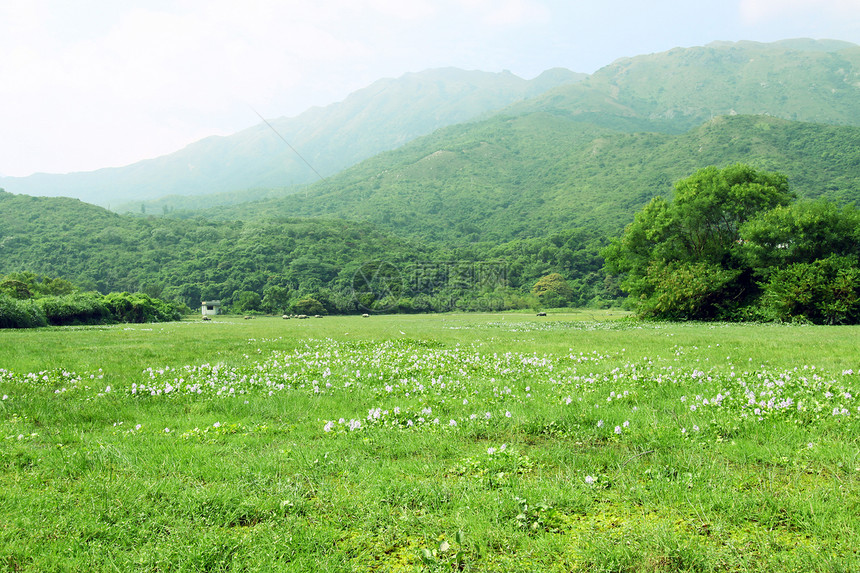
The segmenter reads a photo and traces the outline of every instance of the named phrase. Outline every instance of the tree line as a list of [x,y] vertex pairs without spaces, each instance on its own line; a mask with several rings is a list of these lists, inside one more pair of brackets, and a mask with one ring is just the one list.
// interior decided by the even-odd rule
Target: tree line
[[[138,292],[196,309],[202,301],[216,299],[235,312],[297,312],[308,298],[320,302],[325,313],[388,312],[437,312],[453,310],[496,310],[533,307],[541,302],[530,291],[537,280],[553,271],[562,274],[572,287],[571,294],[562,301],[564,305],[604,304],[615,296],[612,285],[607,286],[599,252],[607,240],[589,229],[560,230],[546,237],[500,243],[491,242],[429,246],[384,232],[369,223],[327,219],[274,218],[260,221],[217,222],[201,219],[146,218],[117,215],[77,200],[23,196],[0,192],[0,274],[25,271],[67,279],[86,292]],[[395,290],[356,283],[356,277],[364,266],[383,262],[398,270],[402,285]],[[502,265],[505,271],[493,282],[475,282],[468,274],[476,269]]]
[[45,326],[90,325],[95,324],[160,322],[178,320],[181,316],[181,310],[178,305],[148,296],[144,293],[109,293],[105,295],[95,292],[85,292],[66,279],[41,276],[31,272],[15,272],[0,278],[0,328],[27,328]]

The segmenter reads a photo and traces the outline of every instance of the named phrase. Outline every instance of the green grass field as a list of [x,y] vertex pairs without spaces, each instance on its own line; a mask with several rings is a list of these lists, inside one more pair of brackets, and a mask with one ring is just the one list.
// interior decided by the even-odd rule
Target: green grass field
[[536,316],[526,314],[339,317],[303,320],[219,318],[214,321],[10,331],[0,332],[0,571],[38,571],[860,571],[860,327],[639,323],[605,312]]

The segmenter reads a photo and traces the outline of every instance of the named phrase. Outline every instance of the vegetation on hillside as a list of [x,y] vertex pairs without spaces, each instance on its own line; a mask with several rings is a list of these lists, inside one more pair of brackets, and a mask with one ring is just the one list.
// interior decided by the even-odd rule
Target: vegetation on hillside
[[801,123],[760,116],[735,116],[718,118],[679,136],[656,133],[623,133],[542,112],[517,117],[497,117],[480,123],[451,127],[364,162],[298,194],[191,214],[219,220],[252,219],[280,213],[306,217],[328,217],[371,222],[379,228],[427,243],[462,244],[477,241],[505,242],[520,238],[539,237],[560,229],[587,228],[602,235],[615,235],[654,195],[670,196],[674,182],[707,165],[723,166],[743,162],[760,169],[785,173],[799,197],[825,197],[842,202],[860,200],[860,151],[855,144],[860,136],[860,128]]
[[[264,123],[228,137],[208,137],[178,152],[125,167],[64,175],[37,174],[31,177],[0,179],[0,185],[16,193],[67,195],[138,213],[142,202],[166,196],[237,192],[237,198],[219,197],[211,201],[226,205],[264,195],[266,188],[295,193],[299,185],[319,180],[317,174],[288,148],[277,134],[285,137],[325,178],[385,150],[393,149],[442,127],[483,119],[500,110],[504,119],[546,113],[562,124],[584,123],[615,132],[681,134],[723,115],[766,115],[795,121],[860,126],[860,47],[845,42],[797,40],[765,44],[748,42],[718,43],[617,60],[588,77],[565,70],[550,70],[528,82],[505,72],[497,74],[449,69],[432,70],[379,81],[328,107],[311,109],[297,117],[270,120],[274,131]],[[672,181],[704,165],[751,161],[750,157],[736,156],[729,158],[710,157],[667,174]],[[172,204],[161,201],[145,206],[149,214],[160,214],[173,208],[199,208],[208,206],[177,199]],[[778,164],[760,166],[794,175]],[[429,150],[425,156],[448,147],[442,146]],[[511,189],[515,195],[527,189]],[[288,216],[309,214],[284,212]]]
[[[704,160],[750,159],[755,168],[785,172],[798,197],[831,199],[836,205],[860,198],[860,155],[853,144],[860,128],[813,125],[761,117],[722,117],[684,135],[624,134],[578,123],[576,129],[545,114],[518,118],[499,118],[474,126],[453,128],[358,166],[301,195],[220,209],[209,217],[120,216],[75,200],[36,198],[0,193],[0,272],[29,271],[67,278],[95,291],[139,291],[194,307],[206,299],[219,299],[241,312],[288,312],[306,296],[319,301],[328,313],[395,312],[529,308],[539,303],[530,294],[537,279],[552,273],[560,273],[574,291],[566,305],[604,305],[620,296],[616,279],[606,276],[599,250],[654,196],[672,196],[671,182],[697,170]],[[383,261],[396,267],[401,285],[393,297],[391,289],[355,283],[361,269],[373,261]],[[475,281],[477,267],[500,269],[491,283]],[[283,212],[303,214],[317,219],[272,218]],[[785,317],[774,305],[766,316]],[[749,276],[752,285],[768,279]]]
[[767,115],[795,121],[858,126],[860,121],[860,46],[845,42],[800,40],[788,40],[774,43],[736,42],[717,42],[704,46],[673,49],[665,52],[620,59],[602,68],[582,82],[553,89],[540,96],[513,106],[514,112],[550,111],[557,114],[589,121],[608,122],[619,127],[626,123],[637,132],[648,122],[647,131],[679,132],[688,130],[720,115]]
[[[0,272],[30,271],[69,279],[89,290],[141,292],[195,308],[202,300],[217,299],[238,312],[258,311],[276,313],[291,311],[300,300],[309,296],[320,302],[329,314],[374,311],[428,312],[432,311],[528,308],[535,304],[528,294],[534,282],[550,272],[562,272],[576,290],[571,305],[608,300],[598,252],[607,243],[594,233],[578,230],[559,231],[550,236],[502,244],[478,243],[461,248],[428,248],[381,231],[369,224],[334,220],[275,219],[243,223],[122,216],[72,199],[29,197],[0,192]],[[388,288],[376,288],[374,272],[366,272],[374,262],[383,262],[394,270],[399,285],[396,298]]]

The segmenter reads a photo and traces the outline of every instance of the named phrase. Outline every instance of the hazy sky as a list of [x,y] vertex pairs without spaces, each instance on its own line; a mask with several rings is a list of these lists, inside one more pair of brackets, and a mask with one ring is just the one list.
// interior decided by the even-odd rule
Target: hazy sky
[[554,66],[590,73],[618,58],[704,44],[716,40],[749,40],[766,42],[795,37],[830,38],[860,43],[860,0],[301,0],[150,0],[143,2],[116,0],[0,0],[0,174],[21,176],[36,172],[70,172],[122,165],[171,152],[207,135],[231,133],[260,122],[255,109],[266,117],[295,116],[311,106],[331,104],[378,79],[445,66],[492,71],[509,70],[527,80]]

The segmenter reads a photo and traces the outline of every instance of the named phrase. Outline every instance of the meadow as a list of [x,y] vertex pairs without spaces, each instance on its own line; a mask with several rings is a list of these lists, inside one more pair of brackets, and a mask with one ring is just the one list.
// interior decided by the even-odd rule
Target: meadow
[[860,560],[860,327],[638,322],[611,311],[536,316],[517,313],[352,317],[294,320],[230,317],[156,324],[0,331],[0,570],[13,571],[780,571],[858,571]]

